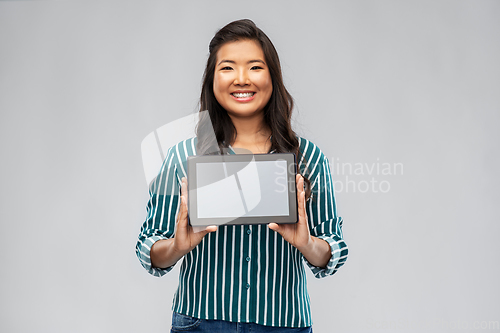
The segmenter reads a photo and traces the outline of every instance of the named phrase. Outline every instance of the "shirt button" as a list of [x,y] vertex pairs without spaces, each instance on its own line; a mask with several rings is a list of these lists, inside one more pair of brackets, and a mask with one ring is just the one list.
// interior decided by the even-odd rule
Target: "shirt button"
[[249,229],[245,232],[249,235],[251,234],[251,230]]
[[248,282],[246,285],[247,290],[248,289],[250,288],[250,284]]
[[246,257],[246,261],[248,262],[252,259],[250,257]]

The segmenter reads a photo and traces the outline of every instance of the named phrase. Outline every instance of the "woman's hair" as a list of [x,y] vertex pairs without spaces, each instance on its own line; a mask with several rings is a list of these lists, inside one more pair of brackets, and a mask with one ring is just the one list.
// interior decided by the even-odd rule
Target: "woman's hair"
[[[272,81],[272,93],[270,99],[264,109],[264,121],[271,130],[272,137],[271,144],[271,150],[275,149],[277,153],[290,152],[295,152],[298,164],[302,156],[297,137],[291,126],[291,119],[294,103],[292,97],[286,89],[284,85],[278,53],[271,41],[264,32],[260,29],[250,19],[243,19],[229,23],[218,31],[212,39],[209,45],[209,55],[204,73],[200,101],[200,118],[196,130],[196,134],[198,138],[197,151],[199,155],[210,154],[223,154],[227,151],[228,145],[236,139],[236,130],[226,110],[220,105],[215,96],[213,89],[215,70],[218,50],[226,43],[244,40],[252,40],[257,42],[262,48]],[[304,176],[306,187],[306,201],[311,196],[310,181]],[[215,132],[215,141],[212,133]]]

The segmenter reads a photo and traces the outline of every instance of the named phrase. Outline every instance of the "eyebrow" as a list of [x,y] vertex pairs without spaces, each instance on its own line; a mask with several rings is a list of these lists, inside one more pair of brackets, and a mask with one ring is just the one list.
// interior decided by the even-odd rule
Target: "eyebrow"
[[[255,62],[261,63],[265,65],[265,62],[259,59],[254,59],[256,60],[250,60],[246,63],[248,64],[253,63],[257,63]],[[232,63],[235,64],[236,62],[232,60],[221,60],[217,66],[218,66],[224,62]]]

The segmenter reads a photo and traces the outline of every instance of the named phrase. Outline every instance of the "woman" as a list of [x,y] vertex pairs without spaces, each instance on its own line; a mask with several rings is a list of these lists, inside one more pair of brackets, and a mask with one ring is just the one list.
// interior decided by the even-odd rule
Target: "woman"
[[[243,329],[255,332],[312,332],[312,322],[303,261],[310,267],[317,278],[334,274],[347,258],[347,248],[342,235],[342,219],[337,216],[333,188],[328,160],[317,146],[305,139],[297,136],[291,128],[292,98],[284,87],[278,55],[269,38],[251,21],[246,19],[230,23],[218,31],[210,43],[200,101],[200,112],[205,109],[197,127],[197,136],[181,142],[170,149],[159,174],[152,186],[147,218],[142,227],[136,247],[137,254],[142,264],[152,275],[161,276],[170,271],[177,261],[182,259],[178,288],[173,300],[172,331],[215,332],[238,332]],[[295,152],[299,162],[297,178],[297,195],[299,206],[299,221],[295,224],[244,225],[209,227],[197,233],[188,225],[186,157],[197,154],[234,154],[236,150],[256,154],[264,153]],[[212,127],[216,137],[209,134]]]

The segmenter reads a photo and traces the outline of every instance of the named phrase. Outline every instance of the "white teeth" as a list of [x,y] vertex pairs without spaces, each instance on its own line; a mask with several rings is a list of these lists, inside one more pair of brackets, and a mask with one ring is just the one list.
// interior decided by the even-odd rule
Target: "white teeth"
[[251,92],[247,92],[249,93],[233,93],[232,95],[236,97],[237,98],[242,98],[254,96],[252,95],[255,93]]

